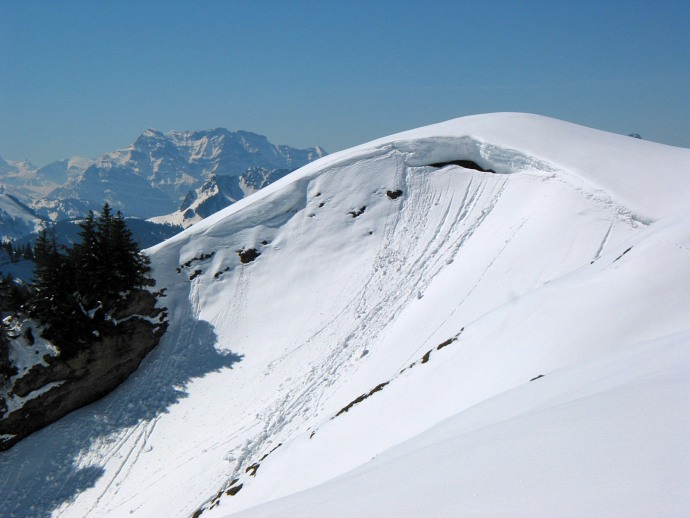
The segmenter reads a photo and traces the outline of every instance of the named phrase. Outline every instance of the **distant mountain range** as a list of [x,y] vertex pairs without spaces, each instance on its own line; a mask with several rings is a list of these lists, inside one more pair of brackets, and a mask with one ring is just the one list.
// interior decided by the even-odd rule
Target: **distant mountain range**
[[58,161],[37,169],[29,161],[15,162],[0,159],[0,238],[16,240],[48,223],[83,217],[90,210],[98,211],[106,200],[115,210],[120,210],[128,216],[144,219],[164,216],[161,221],[187,226],[236,201],[290,172],[327,154],[320,146],[304,149],[272,144],[265,136],[245,131],[234,132],[223,128],[203,131],[173,131],[165,133],[152,129],[147,130],[128,148],[107,153],[95,161],[79,157]]

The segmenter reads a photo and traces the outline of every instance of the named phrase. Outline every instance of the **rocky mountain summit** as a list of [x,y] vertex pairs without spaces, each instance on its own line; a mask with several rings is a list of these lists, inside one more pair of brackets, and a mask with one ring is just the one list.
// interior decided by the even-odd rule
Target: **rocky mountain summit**
[[188,193],[200,187],[213,176],[240,176],[250,167],[280,168],[293,170],[326,154],[321,148],[297,149],[286,146],[271,144],[266,137],[245,131],[234,132],[221,128],[205,131],[164,133],[151,129],[145,131],[130,147],[106,154],[79,174],[69,178],[65,184],[51,192],[46,200],[37,204],[40,213],[47,215],[68,200],[79,200],[98,206],[107,200],[113,207],[133,216],[148,218],[169,213],[178,209]]

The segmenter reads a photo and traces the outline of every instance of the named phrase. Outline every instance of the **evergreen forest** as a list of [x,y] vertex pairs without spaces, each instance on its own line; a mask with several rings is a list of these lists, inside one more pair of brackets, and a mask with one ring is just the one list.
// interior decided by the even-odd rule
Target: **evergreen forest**
[[[116,333],[117,318],[127,307],[132,293],[155,284],[150,275],[149,259],[140,250],[129,229],[121,212],[114,213],[106,202],[98,216],[91,211],[80,225],[79,240],[70,247],[57,245],[54,229],[40,231],[32,253],[35,263],[33,284],[29,285],[19,283],[8,277],[0,278],[0,308],[3,318],[9,315],[33,320],[39,324],[42,336],[57,346],[63,359],[67,359],[100,338]],[[8,342],[4,332],[0,344],[0,374],[8,369]]]

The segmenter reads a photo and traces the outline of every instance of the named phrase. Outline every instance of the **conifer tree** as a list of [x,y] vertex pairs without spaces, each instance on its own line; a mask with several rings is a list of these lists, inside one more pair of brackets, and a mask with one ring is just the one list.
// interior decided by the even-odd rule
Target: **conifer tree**
[[113,255],[115,252],[112,241],[112,232],[113,220],[112,211],[107,201],[101,210],[101,214],[96,222],[96,234],[95,255],[97,259],[93,272],[95,275],[94,284],[101,297],[108,300],[108,303],[112,303],[112,293],[114,276],[113,267]]
[[56,241],[54,229],[51,229],[51,236],[44,230],[39,235],[35,245],[34,294],[29,305],[30,314],[44,325],[44,337],[59,343],[62,350],[69,354],[77,350],[80,344],[86,339],[88,331],[87,323],[80,306],[73,281],[76,269],[64,254],[60,253]]
[[9,344],[4,332],[4,330],[0,335],[0,384],[4,384],[7,379],[12,375],[12,371],[11,364],[9,358]]
[[111,223],[111,257],[113,284],[113,289],[119,294],[135,288],[142,287],[148,284],[148,277],[150,270],[150,262],[147,256],[140,252],[139,248],[130,231],[121,212],[119,210]]
[[86,311],[92,309],[98,302],[98,297],[101,287],[96,281],[96,270],[101,267],[99,253],[99,246],[95,220],[93,211],[89,211],[85,220],[80,224],[81,230],[79,234],[80,240],[68,254],[70,262],[75,269],[74,285],[80,303]]
[[79,242],[62,254],[56,245],[54,231],[49,238],[45,231],[40,234],[34,250],[35,260],[35,294],[31,306],[31,314],[43,324],[45,337],[57,341],[62,350],[71,353],[97,337],[114,331],[113,313],[127,303],[127,297],[132,290],[140,289],[150,284],[149,275],[150,269],[148,257],[141,253],[121,213],[114,215],[106,202],[98,219],[91,211],[80,225]]
[[62,302],[60,298],[66,295],[63,267],[65,262],[59,253],[56,242],[54,228],[49,238],[47,230],[42,230],[38,236],[35,247],[34,289],[35,293],[32,303],[31,314],[43,322],[49,322],[59,309]]

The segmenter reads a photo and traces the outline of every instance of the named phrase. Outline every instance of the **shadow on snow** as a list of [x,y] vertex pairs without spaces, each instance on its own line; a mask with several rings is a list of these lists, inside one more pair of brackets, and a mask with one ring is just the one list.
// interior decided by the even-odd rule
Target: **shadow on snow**
[[3,517],[46,517],[61,506],[72,501],[83,491],[94,486],[105,473],[106,454],[103,459],[85,458],[85,454],[97,444],[112,445],[105,450],[111,452],[113,444],[128,440],[141,440],[137,435],[152,421],[176,403],[187,396],[186,387],[191,380],[232,366],[243,358],[231,352],[221,352],[216,349],[217,337],[213,327],[207,322],[196,320],[187,306],[185,315],[173,315],[167,332],[159,346],[146,357],[137,371],[111,394],[88,406],[73,412],[50,426],[31,435],[0,455],[0,496]]

